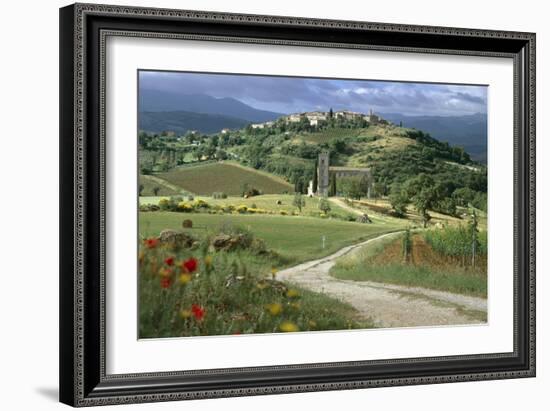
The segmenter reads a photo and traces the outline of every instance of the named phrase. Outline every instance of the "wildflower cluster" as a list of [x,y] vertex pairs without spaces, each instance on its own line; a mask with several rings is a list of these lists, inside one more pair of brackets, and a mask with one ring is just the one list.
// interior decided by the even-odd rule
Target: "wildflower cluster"
[[[150,338],[207,335],[233,335],[259,333],[288,332],[349,328],[342,313],[321,310],[327,303],[317,296],[313,298],[305,292],[289,286],[277,279],[277,268],[272,264],[275,254],[254,252],[252,242],[247,247],[228,250],[213,250],[208,239],[197,247],[175,249],[159,238],[147,238],[142,241],[139,254],[139,284],[140,338]],[[246,236],[246,232],[234,231],[230,237]]]
[[[158,288],[167,292],[176,285],[185,286],[191,282],[194,278],[198,277],[199,261],[196,257],[191,256],[183,259],[178,259],[175,255],[169,254],[172,250],[167,246],[162,244],[158,238],[148,238],[143,241],[143,247],[139,255],[140,272],[152,274],[153,276],[158,277]],[[202,321],[206,314],[206,309],[197,303],[193,303],[187,308],[181,308],[179,314],[182,319],[193,318],[197,321]],[[204,259],[204,267],[207,272],[210,268],[212,263],[212,256],[206,256]]]

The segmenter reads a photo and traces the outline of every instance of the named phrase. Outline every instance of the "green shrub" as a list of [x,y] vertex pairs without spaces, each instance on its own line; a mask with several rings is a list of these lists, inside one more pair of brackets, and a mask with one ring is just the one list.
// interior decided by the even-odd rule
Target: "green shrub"
[[193,207],[196,209],[209,209],[210,207],[210,205],[205,201],[201,199],[198,199],[193,202]]
[[162,198],[159,202],[159,206],[162,211],[176,211],[177,209],[178,203],[174,201],[170,198]]
[[240,205],[234,210],[241,214],[243,214],[247,213],[248,209],[249,208],[245,205]]
[[194,211],[194,208],[192,204],[183,201],[177,204],[177,211],[184,212],[190,212]]

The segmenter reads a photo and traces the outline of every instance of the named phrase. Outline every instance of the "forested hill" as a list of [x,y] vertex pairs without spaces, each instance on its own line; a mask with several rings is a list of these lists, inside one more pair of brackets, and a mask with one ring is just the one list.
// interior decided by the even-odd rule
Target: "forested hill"
[[314,179],[317,156],[322,149],[330,151],[331,165],[338,166],[367,167],[372,169],[378,195],[388,195],[394,190],[420,175],[426,175],[432,178],[444,197],[451,197],[456,190],[466,189],[468,198],[478,196],[478,204],[486,204],[487,178],[486,166],[471,160],[470,156],[460,147],[454,147],[445,142],[438,141],[423,131],[391,125],[371,125],[349,121],[338,121],[318,127],[312,127],[303,123],[286,124],[279,119],[272,127],[257,130],[249,126],[242,129],[207,135],[196,133],[188,133],[178,138],[148,135],[143,132],[139,139],[144,153],[153,147],[157,150],[174,151],[179,154],[170,158],[180,162],[199,162],[209,160],[234,159],[245,165],[283,177],[295,187],[296,191],[306,192],[309,181]]

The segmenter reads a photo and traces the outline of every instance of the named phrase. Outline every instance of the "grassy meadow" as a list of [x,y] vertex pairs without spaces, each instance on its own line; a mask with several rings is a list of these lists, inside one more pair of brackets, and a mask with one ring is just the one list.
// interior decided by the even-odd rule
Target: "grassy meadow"
[[[229,225],[245,228],[264,241],[269,249],[279,254],[285,266],[330,254],[345,246],[392,231],[398,230],[402,227],[398,225],[385,225],[363,224],[332,219],[325,219],[294,216],[259,215],[224,215],[200,213],[151,212],[153,213],[140,213],[139,219],[140,235],[145,238],[157,235],[164,229],[182,230],[182,223],[186,219],[190,219],[193,223],[193,228],[183,229],[186,232],[201,239],[223,227]],[[323,236],[325,239],[323,249]]]

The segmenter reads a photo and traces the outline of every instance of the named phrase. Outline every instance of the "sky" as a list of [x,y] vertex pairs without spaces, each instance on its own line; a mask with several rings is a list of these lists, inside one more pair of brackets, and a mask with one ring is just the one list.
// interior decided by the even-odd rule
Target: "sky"
[[327,111],[331,108],[338,110],[344,109],[366,113],[371,109],[378,113],[399,113],[407,115],[433,115],[450,116],[480,113],[487,114],[487,87],[478,85],[462,85],[365,80],[307,78],[243,75],[173,72],[140,71],[140,88],[145,89],[159,90],[184,94],[203,94],[218,98],[227,97],[234,98],[257,109],[267,110],[285,114],[317,110]]

